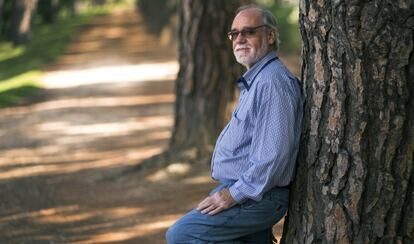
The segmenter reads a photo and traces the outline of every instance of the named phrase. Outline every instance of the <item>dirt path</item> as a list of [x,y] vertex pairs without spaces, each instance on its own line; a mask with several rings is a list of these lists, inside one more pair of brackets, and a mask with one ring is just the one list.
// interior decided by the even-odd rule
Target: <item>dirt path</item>
[[109,16],[97,17],[78,33],[64,55],[48,68],[48,74],[44,80],[47,87],[44,101],[31,105],[0,110],[0,243],[164,243],[164,232],[178,217],[196,205],[214,185],[209,176],[209,165],[192,167],[184,163],[178,163],[156,171],[134,172],[120,177],[120,172],[127,171],[144,159],[161,152],[167,144],[173,120],[174,80],[178,67],[175,48],[158,45],[157,39],[146,34],[139,17],[133,13],[119,13]]
[[158,153],[166,146],[173,120],[174,87],[173,82],[178,68],[175,55],[175,48],[160,47],[154,37],[146,35],[139,18],[133,13],[123,13],[110,16],[97,17],[76,36],[64,55],[48,68],[49,72],[45,79],[47,87],[44,101],[28,106],[0,110],[0,243],[164,243],[164,231],[179,216],[192,207],[211,186],[208,174],[208,167],[195,169],[183,164],[177,164],[157,171],[134,173],[119,177],[119,173],[129,169],[145,158]]

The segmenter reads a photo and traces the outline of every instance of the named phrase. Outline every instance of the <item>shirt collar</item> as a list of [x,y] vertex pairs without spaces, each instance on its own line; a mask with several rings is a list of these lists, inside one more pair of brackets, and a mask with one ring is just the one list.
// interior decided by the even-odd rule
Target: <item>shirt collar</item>
[[243,74],[241,78],[237,81],[240,88],[245,88],[249,89],[251,86],[257,74],[268,61],[272,59],[277,57],[276,52],[272,51],[271,51],[263,57],[255,64]]

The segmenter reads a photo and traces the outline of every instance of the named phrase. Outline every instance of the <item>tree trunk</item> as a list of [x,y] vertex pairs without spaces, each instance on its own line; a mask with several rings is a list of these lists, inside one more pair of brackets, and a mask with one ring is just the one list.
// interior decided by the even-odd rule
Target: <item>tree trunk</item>
[[3,29],[3,21],[4,23],[3,16],[3,8],[4,0],[0,0],[0,37]]
[[11,27],[11,41],[15,44],[21,44],[28,41],[31,35],[33,21],[37,4],[37,0],[15,0],[14,4]]
[[224,127],[229,103],[234,97],[235,80],[242,74],[241,66],[236,63],[233,57],[231,44],[226,35],[231,26],[236,8],[244,1],[238,0],[225,1],[217,0],[206,1],[182,0],[179,7],[180,23],[179,37],[180,41],[179,56],[180,68],[176,83],[175,123],[170,147],[182,149],[191,147],[196,148],[200,152],[211,149],[220,131]]
[[307,96],[303,131],[297,176],[293,187],[283,241],[287,243],[414,243],[414,172],[413,168],[414,134],[414,61],[413,52],[414,4],[412,0],[378,0],[314,1],[300,0],[300,20],[303,43],[303,57],[302,78]]
[[71,16],[75,16],[77,13],[77,7],[76,7],[78,3],[77,0],[69,0],[68,5],[69,11]]
[[39,15],[40,15],[44,23],[54,23],[56,20],[58,16],[59,12],[59,1],[57,0],[43,0],[39,1],[37,10]]

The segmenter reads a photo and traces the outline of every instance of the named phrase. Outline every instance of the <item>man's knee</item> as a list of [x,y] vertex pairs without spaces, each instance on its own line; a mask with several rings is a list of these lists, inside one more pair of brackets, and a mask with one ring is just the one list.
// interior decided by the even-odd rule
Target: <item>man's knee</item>
[[181,225],[177,223],[176,223],[173,225],[167,230],[166,235],[166,239],[168,244],[173,244],[184,243],[189,240],[186,240],[186,232],[185,228]]
[[166,235],[166,239],[168,244],[170,244],[177,243],[176,238],[177,240],[177,233],[176,229],[173,224],[173,226],[172,226],[167,230]]

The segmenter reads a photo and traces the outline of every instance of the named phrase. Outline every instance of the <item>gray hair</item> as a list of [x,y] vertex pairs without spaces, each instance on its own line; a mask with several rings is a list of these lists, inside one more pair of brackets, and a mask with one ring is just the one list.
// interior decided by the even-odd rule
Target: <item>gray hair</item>
[[274,30],[276,35],[276,39],[274,43],[270,46],[276,51],[277,51],[279,47],[280,42],[278,29],[277,26],[277,21],[273,14],[268,10],[261,7],[255,4],[248,4],[240,7],[236,10],[236,15],[241,12],[245,10],[251,9],[255,9],[259,10],[262,15],[263,19],[263,24],[264,24],[268,27]]

